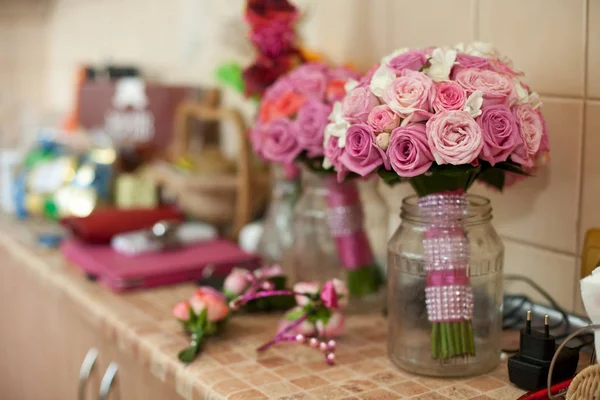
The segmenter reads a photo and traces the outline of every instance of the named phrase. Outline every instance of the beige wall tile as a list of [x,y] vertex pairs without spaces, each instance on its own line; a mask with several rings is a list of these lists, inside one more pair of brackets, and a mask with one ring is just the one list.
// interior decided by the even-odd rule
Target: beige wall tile
[[455,0],[451,1],[441,0],[423,0],[419,1],[405,0],[390,0],[390,5],[387,11],[389,20],[389,37],[387,53],[402,47],[410,47],[441,46],[445,45],[452,46],[461,42],[469,42],[475,40],[475,0]]
[[502,53],[513,59],[517,68],[525,72],[526,80],[537,91],[545,94],[579,96],[583,95],[584,76],[585,0],[482,0],[479,5],[479,40],[494,43]]
[[583,101],[563,99],[544,98],[543,112],[548,127],[551,152],[549,165],[534,176],[523,180],[508,188],[502,194],[475,184],[472,192],[481,194],[491,199],[494,212],[494,225],[501,234],[511,238],[574,254],[577,250],[577,230],[579,195],[579,166],[581,162],[580,150],[582,134]]
[[589,0],[588,19],[588,97],[600,99],[600,0]]
[[[508,239],[504,239],[505,251],[505,261],[504,266],[505,274],[517,274],[529,277],[542,287],[562,306],[571,311],[574,306],[574,294],[579,282],[575,279],[576,257],[552,252],[516,242]],[[506,282],[504,289],[505,293],[518,294],[524,294],[531,297],[535,301],[542,301],[542,297],[537,294],[529,285],[522,283]]]
[[583,239],[586,231],[591,228],[600,228],[600,121],[600,101],[588,101],[586,104],[586,122],[583,161],[582,196],[580,242],[583,243]]

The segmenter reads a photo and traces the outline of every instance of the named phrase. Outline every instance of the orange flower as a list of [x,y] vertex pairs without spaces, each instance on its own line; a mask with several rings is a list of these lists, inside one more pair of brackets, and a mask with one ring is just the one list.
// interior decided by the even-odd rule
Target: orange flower
[[259,120],[262,122],[268,122],[272,119],[273,107],[273,101],[265,100],[264,100],[261,104],[259,112]]
[[274,119],[280,117],[290,117],[295,114],[296,114],[300,107],[304,104],[305,100],[304,96],[298,94],[293,92],[286,92],[273,102],[270,114],[270,119]]
[[326,97],[328,101],[333,102],[337,100],[341,100],[345,94],[345,81],[340,79],[334,79],[329,82],[326,88]]

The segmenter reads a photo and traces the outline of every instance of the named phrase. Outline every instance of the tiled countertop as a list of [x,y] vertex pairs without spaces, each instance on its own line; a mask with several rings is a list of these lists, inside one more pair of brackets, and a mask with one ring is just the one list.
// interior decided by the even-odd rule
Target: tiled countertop
[[[94,322],[119,349],[137,359],[140,368],[148,368],[156,378],[173,386],[183,399],[228,399],[243,400],[266,399],[345,399],[386,400],[405,398],[424,400],[453,399],[483,399],[514,400],[524,393],[509,384],[505,361],[489,375],[463,380],[447,380],[416,377],[400,370],[389,361],[386,354],[387,333],[385,320],[379,316],[348,317],[346,332],[336,352],[337,362],[335,366],[326,366],[322,354],[300,346],[282,344],[274,347],[262,354],[257,354],[255,349],[272,335],[277,319],[275,315],[253,316],[241,315],[231,319],[224,336],[209,339],[201,356],[187,367],[178,361],[176,353],[188,343],[178,324],[170,315],[171,307],[180,300],[188,297],[195,287],[191,283],[118,295],[88,280],[75,268],[67,263],[58,252],[37,248],[34,241],[36,226],[18,222],[0,215],[0,252],[8,252],[21,261],[23,265],[35,271],[38,278],[62,291],[81,307],[84,315]],[[506,346],[514,346],[515,335],[507,335]]]

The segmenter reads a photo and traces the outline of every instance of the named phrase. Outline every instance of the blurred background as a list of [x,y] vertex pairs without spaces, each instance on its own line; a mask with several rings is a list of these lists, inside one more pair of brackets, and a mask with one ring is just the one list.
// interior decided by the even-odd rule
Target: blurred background
[[[348,0],[295,0],[302,15],[298,28],[303,46],[325,55],[334,62],[352,64],[362,72],[395,48],[453,44],[477,40],[493,43],[525,73],[527,82],[541,94],[552,147],[550,167],[535,177],[519,183],[501,195],[476,186],[475,191],[491,198],[495,213],[495,226],[502,236],[506,247],[505,270],[530,276],[543,286],[567,309],[581,311],[578,286],[586,230],[600,224],[600,162],[596,154],[600,144],[600,0]],[[15,149],[23,151],[31,145],[40,126],[62,126],[78,104],[78,77],[83,64],[100,69],[107,65],[134,66],[146,80],[166,85],[206,88],[216,88],[215,70],[224,63],[235,62],[245,66],[253,60],[254,52],[246,36],[247,27],[243,20],[244,0],[0,0],[0,147],[0,158]],[[389,206],[391,227],[397,226],[400,202],[411,187],[401,186],[391,189],[381,185],[380,190]],[[223,88],[221,103],[241,110],[250,125],[255,106],[234,90]],[[235,140],[225,140],[221,143],[226,154],[235,154]]]

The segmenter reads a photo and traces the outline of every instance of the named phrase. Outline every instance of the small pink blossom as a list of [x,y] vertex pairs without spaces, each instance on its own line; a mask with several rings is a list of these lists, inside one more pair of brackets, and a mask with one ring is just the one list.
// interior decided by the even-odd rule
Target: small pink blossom
[[371,110],[368,116],[367,121],[368,125],[377,133],[382,132],[390,132],[399,125],[400,121],[400,117],[392,110],[386,105],[378,105]]
[[465,90],[458,83],[451,81],[446,81],[435,84],[433,88],[432,103],[432,107],[437,113],[445,110],[462,110],[466,104],[467,94]]
[[178,319],[182,321],[188,321],[190,318],[190,311],[191,307],[189,302],[187,301],[183,301],[178,303],[173,307],[172,312],[173,316]]
[[319,334],[327,338],[335,338],[340,336],[343,332],[345,325],[345,318],[341,312],[334,312],[329,319],[325,326],[322,321],[317,321],[316,324],[317,330]]
[[235,268],[225,279],[223,288],[227,294],[235,295],[239,295],[245,291],[248,287],[250,283],[247,278],[249,273],[247,269]]
[[[299,282],[294,285],[293,291],[297,293],[304,293],[312,295],[318,295],[320,286],[318,282]],[[310,299],[305,296],[301,295],[295,295],[296,303],[300,306],[304,306],[310,303]]]
[[229,308],[227,305],[226,300],[223,294],[212,288],[208,287],[199,287],[190,298],[190,304],[196,315],[200,314],[205,307],[207,310],[207,317],[208,321],[213,322],[219,321],[228,316]]

